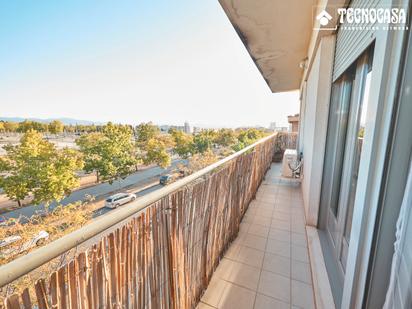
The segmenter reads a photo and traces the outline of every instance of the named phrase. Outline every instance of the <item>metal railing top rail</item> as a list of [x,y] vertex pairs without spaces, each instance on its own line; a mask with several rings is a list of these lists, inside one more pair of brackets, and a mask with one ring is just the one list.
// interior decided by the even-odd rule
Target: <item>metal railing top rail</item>
[[239,156],[260,144],[276,136],[276,132],[235,153],[169,185],[146,195],[127,205],[115,210],[108,216],[103,216],[94,220],[90,223],[73,232],[62,237],[44,246],[14,260],[0,267],[0,287],[4,286],[32,271],[55,258],[96,236],[113,226],[145,209],[155,202],[201,177]]

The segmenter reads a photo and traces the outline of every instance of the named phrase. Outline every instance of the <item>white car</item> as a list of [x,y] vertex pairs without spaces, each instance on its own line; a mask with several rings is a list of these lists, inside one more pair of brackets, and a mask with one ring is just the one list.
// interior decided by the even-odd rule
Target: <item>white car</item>
[[[6,256],[14,254],[18,254],[28,250],[36,246],[41,246],[49,237],[49,233],[45,231],[40,231],[40,232],[27,241],[21,245],[14,247],[12,245],[22,239],[22,237],[18,235],[14,235],[0,240],[0,255]],[[6,249],[2,249],[6,247]]]
[[135,200],[136,199],[136,195],[131,193],[119,193],[109,197],[105,202],[105,207],[110,208],[117,208],[117,207],[125,204]]

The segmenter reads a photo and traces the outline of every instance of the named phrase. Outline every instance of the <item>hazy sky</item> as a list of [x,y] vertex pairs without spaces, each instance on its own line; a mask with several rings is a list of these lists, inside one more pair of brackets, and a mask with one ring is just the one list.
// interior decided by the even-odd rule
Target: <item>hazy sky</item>
[[0,116],[52,118],[67,117],[97,121],[110,121],[135,124],[145,121],[152,121],[159,124],[179,124],[187,120],[192,124],[214,126],[269,125],[273,120],[279,125],[287,125],[286,115],[297,113],[299,108],[297,92],[272,94],[217,1],[169,0],[59,0],[25,1],[0,1],[0,98]]

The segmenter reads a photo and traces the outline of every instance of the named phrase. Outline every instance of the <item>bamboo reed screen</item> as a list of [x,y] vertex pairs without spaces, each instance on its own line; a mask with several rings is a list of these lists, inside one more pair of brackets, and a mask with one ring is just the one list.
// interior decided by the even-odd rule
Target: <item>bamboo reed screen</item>
[[171,308],[176,309],[195,308],[223,254],[238,233],[240,221],[272,161],[275,137],[256,146],[254,150],[237,157],[218,169],[154,203],[84,252],[77,254],[74,259],[45,278],[37,281],[34,286],[35,296],[29,292],[34,287],[28,287],[20,294],[14,294],[5,300],[5,308],[31,308],[37,306],[41,309],[46,308]]

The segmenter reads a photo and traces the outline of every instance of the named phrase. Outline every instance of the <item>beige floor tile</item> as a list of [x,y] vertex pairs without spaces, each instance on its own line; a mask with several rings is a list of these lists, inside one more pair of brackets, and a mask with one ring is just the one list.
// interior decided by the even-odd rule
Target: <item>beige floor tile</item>
[[249,205],[249,207],[252,207],[257,205],[259,203],[255,200],[257,199],[255,199],[251,201]]
[[261,294],[257,294],[256,297],[254,309],[290,309],[290,305],[289,304]]
[[289,202],[278,201],[277,203],[276,201],[276,209],[280,211],[290,212],[289,213],[293,210],[292,209],[289,204]]
[[307,241],[306,236],[305,234],[295,233],[292,232],[291,235],[291,244],[304,247],[307,247]]
[[309,263],[309,259],[308,252],[307,248],[299,246],[292,245],[291,247],[292,259],[295,260],[307,263]]
[[267,240],[266,251],[267,252],[279,255],[285,257],[289,258],[291,255],[291,247],[289,242],[280,241],[275,239],[270,239],[270,238]]
[[237,245],[239,246],[243,244],[244,236],[245,238],[246,234],[244,235],[238,235],[233,241],[231,245]]
[[292,279],[304,282],[308,284],[312,285],[312,280],[311,275],[310,266],[308,263],[292,260],[291,263],[291,275]]
[[232,270],[228,280],[229,281],[240,286],[256,291],[259,281],[260,273],[260,269],[244,264],[240,263],[236,263]]
[[262,266],[264,255],[264,251],[259,250],[243,246],[242,245],[237,255],[237,256],[233,259],[237,261],[254,267],[261,268]]
[[282,275],[286,277],[290,277],[291,262],[289,258],[269,253],[265,253],[263,264],[262,268],[265,270],[276,273]]
[[305,234],[306,232],[305,226],[303,225],[292,225],[290,230],[295,233]]
[[275,228],[283,230],[289,231],[291,230],[291,226],[289,221],[285,221],[277,219],[272,219],[271,224],[271,228]]
[[293,217],[293,221],[297,223],[303,223],[304,226],[305,224],[304,212],[303,208],[296,208],[292,207],[291,209],[291,213]]
[[302,282],[294,280],[293,279],[291,284],[292,290],[292,304],[301,308],[306,309],[314,309],[314,302],[313,291],[311,286]]
[[225,289],[229,284],[228,282],[223,280],[224,279],[215,279],[211,280],[209,284],[207,289],[203,295],[201,299],[202,302],[211,306],[216,307],[218,306],[221,298]]
[[263,217],[271,217],[272,214],[275,208],[275,206],[273,205],[261,204],[255,208],[256,210],[256,215]]
[[260,216],[255,216],[252,221],[252,224],[256,224],[265,226],[270,227],[271,223],[271,216],[266,217]]
[[[291,216],[291,210],[289,209],[287,209],[275,207],[274,213],[281,213],[285,215]],[[273,218],[273,215],[272,216]]]
[[231,277],[230,276],[232,270],[236,264],[236,262],[226,258],[223,258],[220,262],[213,275],[213,277],[217,279],[218,278],[222,279],[227,280]]
[[259,208],[261,209],[257,209],[256,214],[256,216],[267,217],[269,218],[272,217],[273,209],[265,208]]
[[239,253],[241,247],[242,246],[236,243],[232,243],[226,252],[224,256],[226,258],[234,260],[236,259]]
[[229,286],[225,289],[218,306],[219,309],[252,309],[254,304],[256,293],[250,290],[233,284],[229,284]]
[[242,221],[239,226],[239,232],[245,232],[247,233],[251,225],[250,223],[244,222]]
[[275,191],[274,193],[272,190],[268,190],[264,192],[266,199],[270,200],[275,202],[276,200],[277,195]]
[[248,233],[251,234],[262,237],[267,237],[269,232],[269,227],[260,225],[253,225],[249,228]]
[[200,302],[197,306],[196,309],[214,309],[215,307],[210,306],[204,303]]
[[290,208],[291,207],[290,202],[290,200],[286,197],[278,196],[276,200],[276,202],[277,206]]
[[291,226],[299,226],[303,227],[305,226],[305,222],[303,218],[297,218],[297,217],[292,215]]
[[283,212],[278,212],[280,211],[275,210],[272,215],[272,219],[276,219],[284,221],[290,222],[291,218],[291,215]]
[[260,293],[277,299],[289,303],[290,301],[290,279],[286,277],[270,272],[263,270],[261,274],[259,283],[258,292]]
[[266,197],[256,197],[256,199],[258,202],[262,202],[272,204],[274,205],[276,201],[273,197],[267,196],[269,197],[264,196]]
[[242,240],[242,244],[245,246],[259,250],[263,251],[265,250],[267,238],[254,235],[250,234],[247,234]]
[[242,223],[253,223],[255,217],[254,213],[253,215],[251,214],[246,213],[243,217],[242,219]]
[[280,230],[275,228],[271,228],[269,231],[268,238],[274,239],[287,242],[290,242],[291,238],[290,232],[285,230]]

